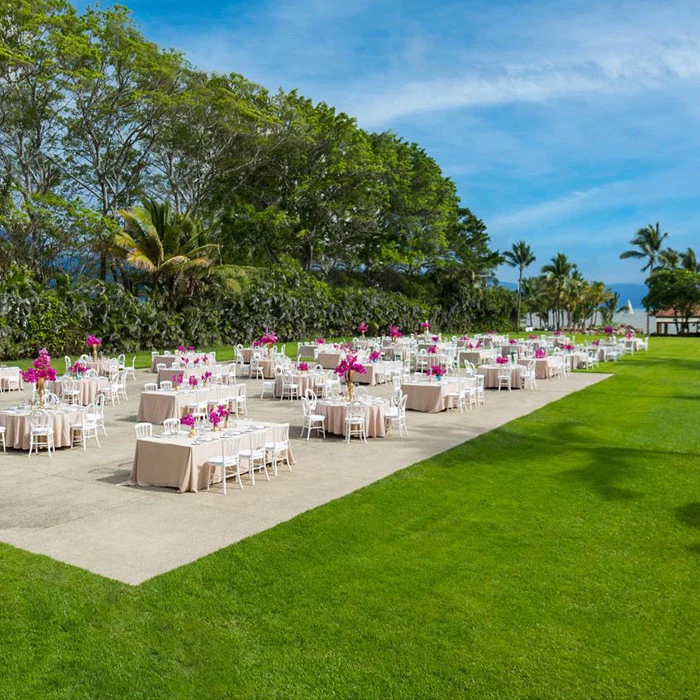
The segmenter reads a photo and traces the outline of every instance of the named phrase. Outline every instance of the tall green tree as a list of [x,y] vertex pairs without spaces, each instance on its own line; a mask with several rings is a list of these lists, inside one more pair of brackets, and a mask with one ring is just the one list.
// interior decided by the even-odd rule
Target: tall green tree
[[644,272],[653,273],[658,266],[662,250],[663,242],[668,237],[668,233],[662,233],[658,222],[654,225],[650,224],[646,227],[638,230],[635,236],[631,239],[630,244],[636,247],[620,254],[620,259],[641,259],[646,261],[646,264],[640,269]]
[[562,324],[562,315],[564,307],[564,293],[567,281],[577,269],[577,265],[568,259],[566,255],[562,253],[558,253],[550,259],[550,262],[541,267],[541,271],[547,278],[551,286],[553,294],[553,307],[556,327],[560,328]]
[[522,286],[524,271],[535,262],[536,257],[528,244],[524,240],[520,240],[513,244],[510,250],[504,251],[503,256],[505,263],[510,266],[518,269],[517,311],[517,324],[516,331],[520,328],[521,310]]
[[693,272],[700,272],[700,263],[698,260],[695,252],[692,248],[688,247],[685,252],[680,254],[680,261],[681,267],[685,270],[689,270]]

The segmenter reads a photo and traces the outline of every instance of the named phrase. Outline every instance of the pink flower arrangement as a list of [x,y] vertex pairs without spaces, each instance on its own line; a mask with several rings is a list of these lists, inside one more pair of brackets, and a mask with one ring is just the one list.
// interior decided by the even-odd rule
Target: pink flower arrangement
[[173,376],[172,381],[173,385],[178,385],[178,386],[182,384],[184,376],[182,372]]
[[389,330],[389,336],[393,339],[397,339],[403,336],[402,335],[402,334],[399,327],[395,325],[392,325]]
[[513,345],[517,344],[518,341],[515,339],[509,339],[509,344]]
[[187,349],[186,346],[181,344],[182,345],[178,345],[176,349],[179,352],[186,352]]
[[320,337],[316,339],[316,344],[320,345],[324,345],[325,343],[325,339],[324,337]]
[[592,345],[596,347],[599,347],[600,343],[600,340],[597,339],[597,340],[592,341]]
[[207,382],[211,379],[212,375],[211,371],[207,371],[203,373],[201,377],[203,382]]
[[613,334],[614,330],[612,326],[608,325],[606,325],[603,330],[604,333],[608,335],[609,335]]
[[538,359],[542,359],[546,357],[546,352],[544,349],[540,348],[536,350],[535,349],[534,357]]
[[562,347],[563,350],[568,351],[573,351],[575,348],[576,347],[572,344],[564,344]]
[[39,350],[38,356],[33,362],[31,367],[21,372],[23,380],[29,383],[36,383],[41,379],[55,381],[57,377],[56,369],[51,366],[51,358],[45,347]]
[[301,362],[297,364],[297,368],[298,370],[303,372],[308,371],[309,367],[307,362]]
[[194,352],[195,349],[194,346],[189,346],[188,349],[189,352]]
[[433,335],[432,337],[431,335],[431,339],[434,343],[435,342],[439,341],[439,336],[437,335]]
[[425,322],[421,322],[420,327],[426,330],[430,329],[431,325],[427,320]]
[[632,339],[634,336],[633,332],[629,331],[628,330],[625,336],[628,339]]
[[85,343],[86,346],[91,346],[100,345],[102,344],[102,340],[94,335],[92,334],[91,334],[87,336]]
[[74,376],[78,376],[83,374],[88,371],[89,367],[77,361],[69,368],[70,373],[74,375]]
[[439,365],[433,365],[427,370],[426,374],[429,376],[436,376],[439,380],[445,374],[445,370]]
[[206,354],[204,354],[201,359],[204,364],[208,364],[209,362],[209,356]]
[[438,350],[437,346],[436,345],[432,345],[427,348],[427,353],[430,354],[437,354]]
[[191,427],[195,425],[195,416],[192,414],[186,414],[180,418],[180,423],[183,425],[187,425],[187,426]]
[[361,333],[361,334],[365,334],[368,330],[368,325],[363,320],[357,327],[357,331]]
[[508,364],[509,360],[507,357],[504,357],[500,356],[496,358],[496,363],[500,365],[503,365]]
[[464,335],[460,337],[461,342],[462,341],[466,341],[469,340],[469,336],[465,335]]
[[275,345],[278,341],[277,335],[273,332],[268,331],[260,337],[260,338],[253,342],[253,347],[265,346],[263,345],[270,346]]
[[188,379],[188,383],[190,387],[194,388],[198,385],[198,381],[197,377],[191,375]]
[[339,376],[345,376],[347,381],[349,378],[349,373],[353,371],[362,374],[366,373],[365,367],[361,364],[357,362],[356,356],[351,355],[347,355],[345,359],[335,368],[334,373]]
[[561,335],[561,331],[557,330],[558,331],[554,331],[553,335],[555,336],[559,336]]
[[197,356],[194,360],[194,365],[197,366],[200,364],[200,358],[198,357]]
[[538,336],[534,334],[532,334],[528,336],[528,339],[533,340],[537,340],[538,338]]
[[381,358],[381,354],[380,352],[375,350],[371,352],[369,356],[369,360],[374,363],[380,360]]
[[209,418],[209,423],[215,427],[219,427],[218,426],[222,419],[222,417],[217,410],[209,411],[208,420]]

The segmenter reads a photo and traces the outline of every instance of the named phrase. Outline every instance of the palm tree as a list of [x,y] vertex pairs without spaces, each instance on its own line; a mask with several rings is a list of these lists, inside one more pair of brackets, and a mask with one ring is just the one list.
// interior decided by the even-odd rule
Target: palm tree
[[681,254],[676,250],[669,247],[659,253],[659,261],[663,268],[672,269],[678,268],[681,258]]
[[[668,237],[668,233],[661,233],[659,221],[655,225],[649,224],[646,228],[640,229],[630,242],[630,244],[637,247],[637,250],[627,250],[620,254],[620,259],[636,258],[645,259],[649,262],[641,268],[643,272],[647,272],[651,275],[655,270],[662,251],[662,245],[664,240]],[[647,312],[646,317],[646,330],[649,334],[649,315]]]
[[152,291],[154,298],[158,295],[160,285],[163,278],[174,278],[188,270],[205,269],[211,266],[218,251],[218,245],[211,243],[200,244],[201,228],[187,215],[173,214],[168,202],[159,203],[152,200],[146,200],[141,207],[133,207],[130,211],[120,210],[119,213],[124,221],[124,228],[115,235],[115,244],[125,252],[126,263],[149,274],[152,281]]
[[609,291],[605,300],[600,306],[599,308],[602,318],[602,323],[605,325],[612,325],[614,314],[619,311],[620,301],[620,294],[617,292]]
[[513,244],[511,250],[503,252],[504,263],[512,267],[518,267],[518,274],[517,317],[517,325],[516,330],[520,329],[521,311],[522,285],[524,270],[536,261],[536,257],[528,244],[523,239]]
[[700,264],[697,259],[696,255],[693,249],[689,247],[686,251],[680,254],[680,262],[682,269],[689,270],[695,272],[700,272]]
[[658,221],[655,225],[650,224],[645,228],[639,229],[630,242],[630,244],[638,248],[635,250],[627,250],[620,254],[621,259],[635,258],[646,259],[647,263],[641,268],[643,272],[649,272],[650,275],[656,268],[661,255],[663,242],[668,237],[668,233],[661,233]]
[[577,270],[577,265],[568,259],[564,253],[559,253],[551,258],[550,262],[542,267],[541,271],[547,278],[553,287],[553,307],[555,311],[555,319],[557,330],[561,325],[561,314],[563,302],[563,294],[567,280],[571,277],[572,273]]

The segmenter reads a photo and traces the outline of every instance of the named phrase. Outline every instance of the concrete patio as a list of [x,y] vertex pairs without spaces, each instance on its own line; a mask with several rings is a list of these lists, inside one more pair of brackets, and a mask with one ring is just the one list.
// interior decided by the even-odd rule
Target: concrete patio
[[[101,450],[91,441],[87,451],[62,448],[51,459],[45,453],[27,458],[27,453],[12,450],[0,455],[0,541],[133,585],[137,584],[288,520],[303,512],[343,496],[406,467],[484,433],[607,378],[607,374],[575,373],[563,380],[540,381],[538,391],[487,392],[487,404],[472,412],[408,413],[409,437],[368,440],[367,446],[357,441],[348,445],[338,436],[300,440],[301,403],[257,398],[259,382],[248,380],[249,416],[262,421],[290,422],[296,466],[291,474],[284,469],[268,483],[263,479],[242,491],[232,482],[226,497],[219,488],[208,491],[179,494],[175,490],[126,486],[135,449],[134,427],[141,387],[155,375],[137,370],[137,380],[129,382],[129,401],[106,409],[107,437],[101,439]],[[30,390],[0,394],[0,408],[30,398]],[[387,386],[370,388],[372,394],[388,396],[391,390]]]

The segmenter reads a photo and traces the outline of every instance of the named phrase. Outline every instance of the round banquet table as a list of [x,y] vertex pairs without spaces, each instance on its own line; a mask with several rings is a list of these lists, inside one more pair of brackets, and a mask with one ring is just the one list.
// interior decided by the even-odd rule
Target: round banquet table
[[[94,402],[99,392],[99,383],[97,378],[91,377],[84,377],[75,380],[76,388],[80,391],[79,402],[81,406],[86,406]],[[57,396],[62,397],[63,393],[62,381],[48,381],[46,384],[46,389],[56,394]]]
[[[347,414],[348,402],[336,400],[321,400],[317,401],[315,412],[316,414],[325,416],[325,432],[341,435],[345,435],[345,422]],[[385,437],[385,418],[388,402],[383,400],[366,403],[366,425],[367,437]]]
[[[22,450],[29,450],[30,443],[29,430],[29,419],[30,411],[25,409],[12,411],[12,409],[0,412],[0,425],[6,427],[6,441],[7,447]],[[80,416],[84,409],[80,407],[64,407],[55,411],[47,411],[49,415],[49,422],[54,432],[54,444],[56,448],[70,446],[70,426],[80,421]]]
[[[496,365],[489,365],[487,366],[482,366],[477,369],[478,373],[484,376],[484,388],[498,388],[498,375],[499,367]],[[512,389],[520,389],[522,385],[522,375],[525,370],[525,367],[518,365],[510,365],[511,375],[511,385]]]

